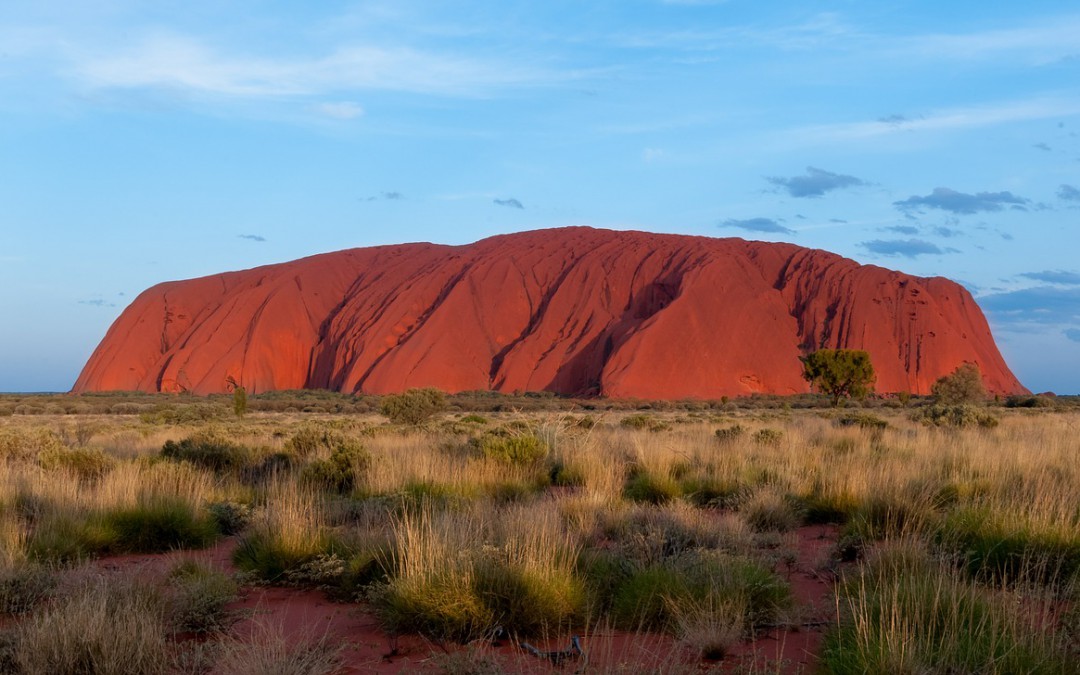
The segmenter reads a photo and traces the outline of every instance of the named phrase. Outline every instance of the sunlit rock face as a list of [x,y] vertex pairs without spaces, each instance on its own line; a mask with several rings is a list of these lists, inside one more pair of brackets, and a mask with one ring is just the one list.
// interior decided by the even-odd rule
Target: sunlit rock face
[[78,377],[73,391],[224,392],[233,380],[251,392],[304,388],[380,394],[429,385],[444,390],[550,391],[570,395],[671,399],[807,392],[798,356],[817,348],[867,349],[877,372],[876,391],[927,393],[933,381],[967,361],[979,365],[989,392],[1005,394],[1025,391],[1001,358],[982,312],[966,289],[948,279],[916,277],[789,244],[577,228],[564,228],[498,236],[460,247],[421,243],[347,250],[259,268],[161,284],[142,293],[117,319]]

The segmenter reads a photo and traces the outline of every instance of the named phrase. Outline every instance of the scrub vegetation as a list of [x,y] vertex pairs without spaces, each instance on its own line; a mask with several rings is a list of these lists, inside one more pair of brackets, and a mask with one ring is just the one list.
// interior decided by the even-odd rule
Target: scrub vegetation
[[[837,409],[829,396],[651,403],[564,400],[549,396],[443,395],[429,391],[387,401],[314,392],[248,394],[245,415],[235,414],[232,397],[164,397],[133,394],[0,398],[0,521],[0,671],[19,673],[204,673],[212,662],[259,672],[335,672],[348,654],[316,636],[297,646],[269,628],[244,641],[229,632],[235,618],[228,608],[242,585],[262,584],[313,589],[369,613],[389,636],[418,635],[441,644],[530,641],[605,631],[664,636],[676,646],[666,672],[681,672],[675,664],[716,663],[769,631],[808,629],[791,577],[800,528],[829,524],[836,536],[814,571],[835,581],[817,666],[824,673],[903,672],[1080,673],[1080,407],[1071,399],[972,401],[947,382],[936,400],[872,398]],[[236,577],[194,562],[177,563],[160,582],[98,574],[94,562],[110,556],[204,549],[232,536]],[[445,656],[443,672],[471,672],[458,657]]]

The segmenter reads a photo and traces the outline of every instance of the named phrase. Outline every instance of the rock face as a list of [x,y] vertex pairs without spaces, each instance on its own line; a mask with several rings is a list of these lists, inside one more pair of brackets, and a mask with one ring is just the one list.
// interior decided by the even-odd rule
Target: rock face
[[818,348],[866,349],[877,370],[877,392],[927,393],[933,381],[965,361],[978,364],[991,393],[1025,392],[1004,363],[981,312],[966,289],[944,278],[919,278],[789,244],[568,227],[500,236],[459,247],[425,243],[347,250],[259,268],[158,285],[142,293],[118,318],[81,373],[73,391],[129,390],[206,393],[226,391],[230,377],[253,393],[275,389],[320,388],[349,392],[385,393],[429,385],[451,392],[490,389],[504,392],[546,390],[565,394],[658,399],[699,398],[808,391],[798,356]]

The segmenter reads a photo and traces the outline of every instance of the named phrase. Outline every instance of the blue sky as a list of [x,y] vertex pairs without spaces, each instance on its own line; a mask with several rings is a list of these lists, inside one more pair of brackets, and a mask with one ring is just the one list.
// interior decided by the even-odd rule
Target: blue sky
[[179,2],[6,0],[0,14],[0,391],[67,390],[114,318],[140,291],[160,281],[187,278],[351,247],[414,241],[466,243],[489,235],[544,227],[579,225],[792,242],[915,274],[948,276],[968,286],[983,307],[1006,359],[1029,389],[1080,394],[1080,8],[1069,2],[768,2],[698,0],[290,2]]

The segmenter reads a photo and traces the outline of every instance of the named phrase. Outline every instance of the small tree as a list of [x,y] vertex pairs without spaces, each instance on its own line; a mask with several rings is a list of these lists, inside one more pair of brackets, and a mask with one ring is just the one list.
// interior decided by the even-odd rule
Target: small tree
[[233,408],[236,416],[241,419],[243,418],[247,411],[247,396],[245,388],[241,386],[236,386],[233,391]]
[[957,367],[951,374],[941,377],[932,385],[931,393],[935,403],[946,405],[958,405],[968,403],[980,403],[985,401],[988,395],[983,383],[980,368],[974,363],[966,362]]
[[380,412],[389,419],[392,423],[416,425],[425,421],[435,414],[445,409],[446,404],[443,392],[435,388],[411,389],[399,394],[384,395],[380,407]]
[[813,388],[832,397],[833,405],[839,405],[841,399],[848,397],[860,399],[865,398],[872,390],[875,379],[874,371],[868,352],[859,350],[831,349],[822,349],[800,357],[804,368],[803,376]]
[[233,409],[236,416],[242,420],[247,411],[247,398],[246,389],[239,384],[233,376],[226,377],[226,387],[232,390],[233,404]]

